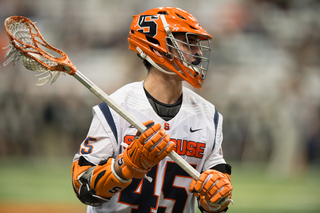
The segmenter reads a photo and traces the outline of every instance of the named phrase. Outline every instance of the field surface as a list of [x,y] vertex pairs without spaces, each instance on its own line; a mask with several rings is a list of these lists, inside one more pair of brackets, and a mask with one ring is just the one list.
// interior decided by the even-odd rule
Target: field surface
[[[39,158],[29,159],[18,159],[0,158],[0,213],[51,213],[55,212],[64,213],[86,213],[86,206],[80,203],[74,195],[71,184],[70,167],[72,159],[43,159]],[[320,211],[320,168],[310,168],[306,173],[293,175],[291,179],[280,179],[275,176],[271,177],[265,173],[265,165],[257,164],[241,164],[233,163],[233,170],[232,179],[234,190],[233,197],[234,203],[228,212],[245,213],[319,213]]]

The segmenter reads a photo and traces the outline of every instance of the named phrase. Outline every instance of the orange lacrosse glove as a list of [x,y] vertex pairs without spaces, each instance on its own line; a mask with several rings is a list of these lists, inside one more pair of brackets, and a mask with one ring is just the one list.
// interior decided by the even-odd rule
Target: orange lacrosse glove
[[143,178],[146,173],[154,166],[162,160],[174,149],[175,145],[174,143],[170,141],[170,136],[162,129],[160,124],[156,124],[152,121],[148,121],[143,124],[148,128],[143,133],[137,132],[135,139],[125,150],[118,158],[117,162],[120,167],[122,171],[123,176],[128,179],[137,178]]
[[80,156],[80,159],[72,164],[72,181],[74,190],[79,200],[83,203],[87,205],[98,206],[105,202],[108,202],[111,197],[128,186],[133,180],[125,180],[121,178],[116,174],[114,166],[115,166],[115,159],[111,158],[101,161],[98,165],[94,165],[85,160],[86,159]]
[[218,212],[225,209],[229,204],[231,202],[232,188],[231,182],[230,175],[214,170],[209,169],[201,174],[198,181],[194,180],[190,183],[189,191],[195,194],[199,199],[200,205],[207,211],[214,212]]

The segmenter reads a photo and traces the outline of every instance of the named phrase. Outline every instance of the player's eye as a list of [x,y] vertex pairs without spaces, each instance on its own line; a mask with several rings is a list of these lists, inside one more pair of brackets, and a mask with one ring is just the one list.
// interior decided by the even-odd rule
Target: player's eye
[[189,44],[196,44],[197,43],[197,39],[193,38],[189,38]]

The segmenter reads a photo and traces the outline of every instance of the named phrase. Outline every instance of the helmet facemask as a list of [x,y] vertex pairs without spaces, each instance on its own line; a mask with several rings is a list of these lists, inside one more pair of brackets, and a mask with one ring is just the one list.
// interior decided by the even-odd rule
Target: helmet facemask
[[[210,43],[210,38],[204,39],[199,39],[199,35],[192,33],[186,32],[188,33],[174,33],[166,37],[167,52],[170,57],[171,62],[176,58],[180,63],[175,63],[181,68],[180,73],[184,75],[183,71],[187,71],[189,75],[194,75],[188,69],[188,68],[192,70],[203,80],[205,79],[209,64],[211,48]],[[174,38],[178,34],[184,34],[185,38],[185,41]],[[192,50],[195,47],[200,49],[201,55],[197,53],[193,53]],[[189,39],[191,35],[197,38],[196,42],[190,42]],[[179,44],[188,47],[186,52],[180,49]],[[172,49],[177,51],[178,55],[172,54]]]

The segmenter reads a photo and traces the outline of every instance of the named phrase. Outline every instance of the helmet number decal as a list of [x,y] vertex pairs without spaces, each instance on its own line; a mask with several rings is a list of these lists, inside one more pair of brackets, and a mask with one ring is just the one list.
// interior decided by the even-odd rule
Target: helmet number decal
[[139,17],[138,26],[142,29],[138,29],[137,31],[145,34],[152,37],[156,36],[157,32],[157,24],[154,20],[160,19],[158,15],[142,15]]

